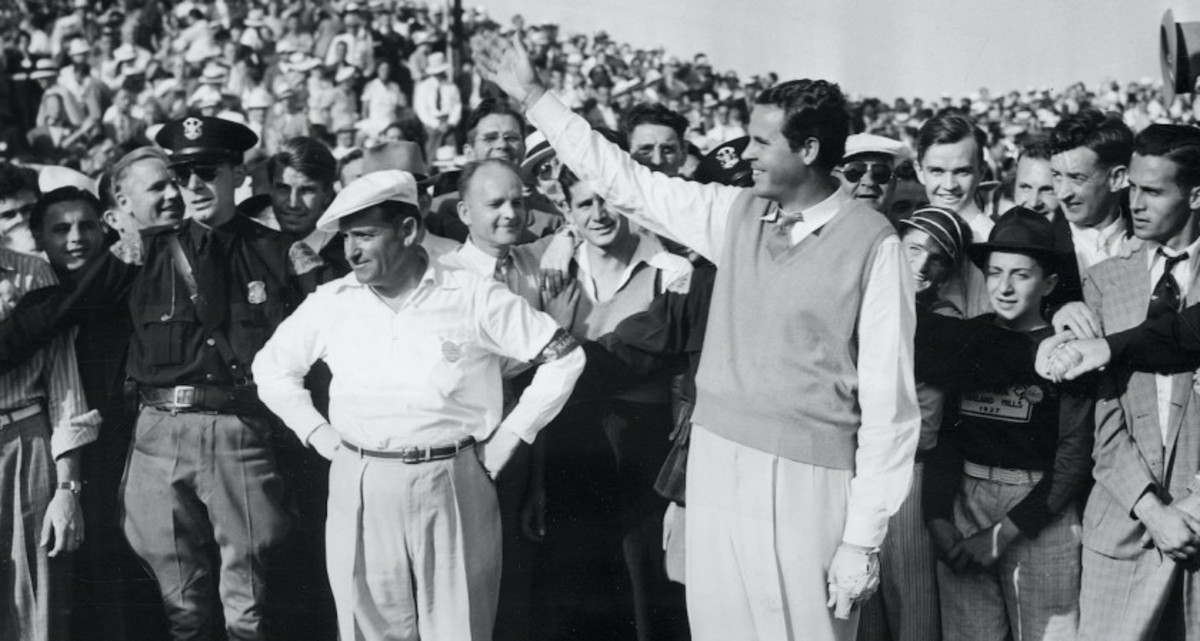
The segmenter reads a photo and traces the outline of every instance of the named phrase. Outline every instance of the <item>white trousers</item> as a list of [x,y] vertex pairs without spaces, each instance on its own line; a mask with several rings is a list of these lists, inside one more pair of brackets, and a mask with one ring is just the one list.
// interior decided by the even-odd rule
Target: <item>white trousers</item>
[[501,571],[501,529],[496,491],[471,447],[452,459],[414,464],[360,456],[342,447],[334,457],[330,471],[327,529],[327,560],[329,579],[336,606],[340,641],[491,641],[495,619]]
[[852,471],[825,468],[784,459],[728,441],[697,425],[693,427],[687,474],[687,516],[686,543],[687,600],[692,636],[696,641],[791,641],[853,641],[857,629],[858,607],[847,621],[837,620],[827,606],[827,571],[843,534]]

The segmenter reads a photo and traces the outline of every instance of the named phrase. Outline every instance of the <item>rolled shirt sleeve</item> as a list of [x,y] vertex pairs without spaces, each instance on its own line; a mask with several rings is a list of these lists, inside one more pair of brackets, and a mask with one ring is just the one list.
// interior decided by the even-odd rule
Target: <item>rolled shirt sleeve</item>
[[898,239],[893,236],[884,240],[878,247],[864,295],[858,326],[859,353],[857,364],[862,425],[858,430],[855,475],[851,482],[847,518],[843,534],[843,542],[875,549],[881,544],[887,531],[888,519],[897,512],[908,493],[920,429],[920,412],[915,393],[913,343],[915,328],[915,284]]
[[78,329],[73,330],[61,333],[46,347],[47,353],[45,377],[48,396],[48,409],[50,422],[52,426],[51,451],[55,459],[98,439],[102,416],[95,410],[88,410],[78,369],[73,340]]

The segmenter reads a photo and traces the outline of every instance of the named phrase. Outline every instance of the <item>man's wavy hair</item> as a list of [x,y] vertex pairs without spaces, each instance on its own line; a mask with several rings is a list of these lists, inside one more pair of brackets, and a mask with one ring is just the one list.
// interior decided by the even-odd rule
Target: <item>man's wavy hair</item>
[[1188,191],[1200,185],[1200,128],[1188,125],[1166,124],[1154,124],[1147,127],[1137,134],[1133,147],[1133,153],[1142,156],[1160,157],[1172,161],[1176,166],[1175,182],[1183,191]]
[[756,104],[773,106],[783,110],[785,118],[782,130],[792,150],[798,150],[809,138],[815,138],[819,143],[819,152],[814,165],[828,173],[840,162],[844,154],[846,140],[850,130],[850,116],[846,100],[839,85],[822,80],[801,79],[782,83],[761,92],[756,99]]
[[1106,113],[1094,108],[1084,108],[1077,113],[1066,116],[1054,128],[1051,133],[1051,143],[1055,154],[1081,147],[1085,147],[1095,152],[1100,163],[1106,167],[1129,166],[1134,148],[1134,134],[1124,122],[1120,114],[1113,112]]

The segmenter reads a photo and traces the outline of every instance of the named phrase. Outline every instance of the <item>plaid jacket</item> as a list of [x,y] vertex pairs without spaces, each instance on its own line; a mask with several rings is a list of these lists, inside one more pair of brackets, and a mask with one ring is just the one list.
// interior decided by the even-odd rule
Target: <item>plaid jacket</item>
[[[1139,542],[1144,528],[1131,512],[1135,503],[1148,490],[1154,491],[1166,504],[1200,488],[1193,478],[1200,466],[1200,405],[1193,390],[1192,373],[1175,374],[1166,445],[1160,431],[1155,374],[1135,371],[1114,363],[1102,375],[1096,407],[1095,485],[1086,507],[1083,522],[1083,544],[1094,551],[1115,558],[1132,558],[1144,552]],[[1105,334],[1134,327],[1145,319],[1152,291],[1146,250],[1143,246],[1126,258],[1114,257],[1091,268],[1084,282],[1085,301],[1101,320]],[[1192,302],[1200,300],[1200,278],[1194,279],[1186,299]]]

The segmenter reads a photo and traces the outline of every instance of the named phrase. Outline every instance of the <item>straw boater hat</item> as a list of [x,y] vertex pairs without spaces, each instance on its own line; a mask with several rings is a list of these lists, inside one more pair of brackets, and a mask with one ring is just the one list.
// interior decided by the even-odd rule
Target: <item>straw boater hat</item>
[[434,75],[445,72],[449,70],[449,64],[444,53],[440,52],[433,52],[428,57],[428,63],[425,70],[427,75]]
[[134,47],[130,44],[126,43],[116,48],[112,54],[113,60],[119,63],[126,62],[134,62],[137,58],[137,53]]
[[79,55],[89,55],[91,52],[91,48],[85,40],[77,38],[70,41],[68,45],[67,52],[68,57],[73,57]]
[[264,13],[260,8],[253,8],[255,9],[250,9],[243,23],[245,27],[252,28],[256,28],[265,26]]
[[203,70],[199,80],[200,84],[205,85],[222,85],[228,80],[228,69],[222,65],[214,63],[208,63]]
[[29,74],[29,78],[32,80],[55,78],[59,76],[59,69],[52,59],[48,58],[39,58],[35,64],[33,69]]

